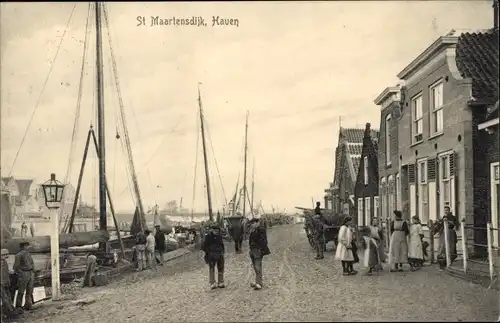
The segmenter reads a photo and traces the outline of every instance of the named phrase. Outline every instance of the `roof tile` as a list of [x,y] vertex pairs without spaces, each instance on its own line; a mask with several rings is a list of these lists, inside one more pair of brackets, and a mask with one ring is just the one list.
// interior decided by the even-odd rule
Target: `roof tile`
[[494,101],[498,100],[498,92],[499,80],[498,82],[499,55],[498,30],[492,30],[488,32],[472,33],[462,33],[459,38],[456,49],[456,58],[457,66],[462,77],[467,78],[471,78],[473,82],[472,87],[473,97],[477,100]]

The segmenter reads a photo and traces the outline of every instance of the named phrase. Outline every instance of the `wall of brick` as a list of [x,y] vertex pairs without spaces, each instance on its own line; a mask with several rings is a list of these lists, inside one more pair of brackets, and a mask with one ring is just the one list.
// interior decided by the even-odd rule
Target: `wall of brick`
[[[370,201],[370,216],[372,219],[375,215],[375,208],[374,197],[379,195],[378,172],[378,156],[371,141],[371,138],[365,138],[364,140],[355,189],[354,193],[355,209],[357,214],[358,207],[358,198],[363,198],[363,214],[365,214],[366,207],[364,198],[371,197]],[[364,157],[368,156],[368,185],[365,185],[364,180]],[[356,216],[356,222],[357,220],[357,215]]]
[[[399,142],[398,138],[399,134],[398,128],[399,128],[399,102],[394,102],[381,111],[380,136],[378,147],[378,163],[379,179],[390,175],[394,175],[399,172],[399,166],[400,162],[399,157]],[[391,115],[391,125],[390,129],[391,139],[390,145],[391,163],[389,167],[386,162],[386,135],[385,122],[388,115]]]

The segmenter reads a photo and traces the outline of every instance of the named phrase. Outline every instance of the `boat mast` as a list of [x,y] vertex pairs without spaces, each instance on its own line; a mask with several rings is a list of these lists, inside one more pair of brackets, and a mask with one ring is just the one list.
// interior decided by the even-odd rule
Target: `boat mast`
[[247,187],[246,183],[247,177],[247,153],[248,147],[247,143],[248,129],[248,117],[249,113],[247,110],[245,129],[245,138],[244,159],[244,171],[243,196],[243,217],[246,217],[246,203],[245,198],[247,195]]
[[96,65],[97,71],[96,75],[97,87],[97,119],[98,139],[99,179],[99,228],[102,230],[107,230],[106,185],[106,171],[105,146],[104,97],[103,66],[102,39],[101,20],[101,6],[100,2],[95,2],[96,26]]
[[251,195],[250,208],[251,210],[252,218],[254,218],[254,184],[255,166],[255,156],[253,160],[252,174],[252,178]]
[[209,221],[213,221],[212,203],[211,198],[211,193],[209,175],[207,155],[206,148],[206,143],[204,129],[204,122],[202,105],[201,96],[199,85],[200,83],[198,85],[198,100],[200,113],[201,129],[202,141],[204,160],[204,164],[206,179],[206,184],[208,204]]

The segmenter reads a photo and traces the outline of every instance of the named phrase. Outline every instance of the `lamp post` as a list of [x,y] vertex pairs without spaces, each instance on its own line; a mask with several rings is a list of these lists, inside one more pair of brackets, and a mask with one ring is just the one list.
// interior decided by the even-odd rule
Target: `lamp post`
[[51,270],[52,292],[52,300],[56,301],[60,300],[61,293],[60,292],[60,275],[59,252],[59,227],[58,214],[57,210],[59,209],[63,196],[64,186],[61,182],[57,181],[54,173],[52,173],[49,181],[42,184],[46,207],[51,211],[50,218],[52,223],[51,242]]

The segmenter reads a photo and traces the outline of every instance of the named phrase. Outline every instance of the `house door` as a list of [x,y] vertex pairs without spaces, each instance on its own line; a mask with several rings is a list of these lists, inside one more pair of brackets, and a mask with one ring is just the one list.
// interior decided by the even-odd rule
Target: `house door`
[[496,162],[491,164],[491,178],[490,176],[491,182],[491,219],[492,227],[497,230],[492,231],[493,241],[493,246],[498,247],[499,246],[500,234],[498,230],[500,221],[500,163]]

